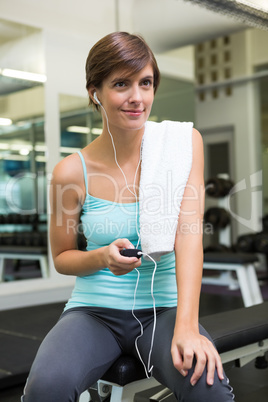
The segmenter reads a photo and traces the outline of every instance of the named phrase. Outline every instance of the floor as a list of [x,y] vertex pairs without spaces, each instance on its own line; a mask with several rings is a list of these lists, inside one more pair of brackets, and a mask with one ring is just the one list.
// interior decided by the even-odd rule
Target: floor
[[[235,402],[267,402],[268,398],[268,368],[264,369],[255,369],[254,361],[241,368],[230,368],[226,367],[226,372],[229,378],[236,397]],[[200,313],[201,316],[215,313],[221,311],[226,311],[232,309],[243,307],[242,299],[238,291],[231,294],[227,289],[225,293],[222,289],[219,291],[204,287],[201,294]],[[13,388],[0,391],[0,402],[19,402],[23,387],[23,384]],[[266,300],[268,300],[268,281],[263,280],[263,294]]]

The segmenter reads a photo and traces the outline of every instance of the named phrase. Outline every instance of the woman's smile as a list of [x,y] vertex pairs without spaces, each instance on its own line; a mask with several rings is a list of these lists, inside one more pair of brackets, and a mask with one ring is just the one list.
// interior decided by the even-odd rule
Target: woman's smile
[[124,110],[125,109],[121,110],[128,116],[132,118],[133,116],[133,118],[137,118],[141,116],[143,114],[144,110],[145,109],[134,109]]

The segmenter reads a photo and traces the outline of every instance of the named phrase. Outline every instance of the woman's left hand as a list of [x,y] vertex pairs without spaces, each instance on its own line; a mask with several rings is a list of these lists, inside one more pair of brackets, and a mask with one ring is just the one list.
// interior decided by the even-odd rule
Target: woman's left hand
[[195,385],[202,375],[207,366],[207,384],[213,386],[215,369],[217,370],[217,373],[220,380],[224,379],[223,373],[223,369],[220,356],[212,343],[204,336],[200,335],[199,330],[196,331],[192,329],[178,328],[180,329],[175,329],[171,347],[171,351],[174,367],[184,376],[188,375],[188,370],[192,369],[194,356],[196,359],[196,363],[193,374],[190,381],[193,386]]

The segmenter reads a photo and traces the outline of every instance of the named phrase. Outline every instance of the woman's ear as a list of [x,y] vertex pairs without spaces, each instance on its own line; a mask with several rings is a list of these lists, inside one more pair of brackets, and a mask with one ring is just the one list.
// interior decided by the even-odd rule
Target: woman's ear
[[95,99],[94,94],[96,94],[96,89],[95,87],[91,87],[88,89],[88,93],[90,98],[93,104],[94,103],[96,105],[97,105],[100,103]]
[[93,87],[88,88],[89,101],[89,105],[93,105],[93,106],[98,112],[100,109],[100,103],[94,98],[94,94],[96,94],[96,88],[92,86]]

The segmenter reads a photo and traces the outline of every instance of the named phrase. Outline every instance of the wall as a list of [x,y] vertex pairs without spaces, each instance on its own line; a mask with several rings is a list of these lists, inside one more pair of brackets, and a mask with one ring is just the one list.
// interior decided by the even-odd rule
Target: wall
[[[268,61],[268,50],[264,38],[265,36],[267,45],[268,33],[251,29],[246,31],[231,35],[230,42],[231,61],[229,65],[231,69],[230,85],[223,86],[225,78],[219,72],[219,81],[209,80],[198,86],[199,90],[203,88],[205,99],[201,100],[199,91],[196,98],[196,118],[199,131],[205,130],[216,131],[220,128],[232,127],[234,138],[235,158],[235,175],[233,179],[236,184],[245,180],[247,190],[238,192],[236,196],[238,221],[237,235],[254,231],[260,231],[262,227],[261,223],[262,211],[260,202],[253,202],[255,192],[261,188],[261,171],[262,167],[260,117],[259,97],[258,88],[255,81],[250,78],[254,71],[254,66],[259,63],[264,63]],[[213,89],[217,89],[217,97],[213,97]],[[225,94],[228,86],[231,91],[229,95]],[[242,77],[249,77],[249,79],[238,81]],[[254,48],[257,43],[259,47],[258,51]],[[250,182],[256,178],[256,183]],[[207,71],[210,66],[206,66]]]

